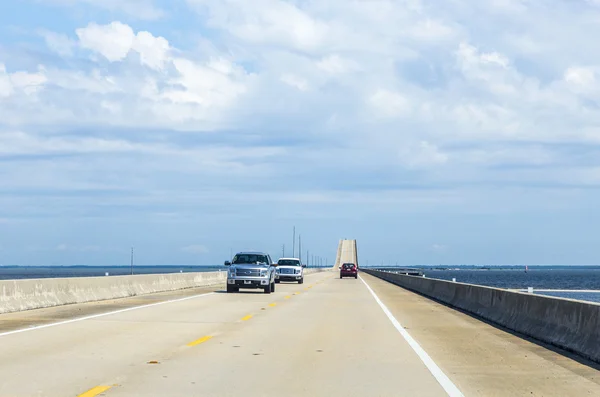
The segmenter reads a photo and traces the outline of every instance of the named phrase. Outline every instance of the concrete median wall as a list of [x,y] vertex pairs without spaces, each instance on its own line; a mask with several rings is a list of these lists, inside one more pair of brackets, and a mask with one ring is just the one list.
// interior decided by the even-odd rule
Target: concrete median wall
[[362,269],[367,273],[465,311],[492,322],[536,339],[578,354],[594,361],[600,363],[600,304],[590,303],[529,294],[482,286],[411,276],[401,275],[379,271]]
[[36,279],[0,280],[0,314],[25,310],[69,304],[128,297],[138,295],[204,286],[211,286],[225,283],[227,271],[215,272],[182,273],[122,276],[94,277],[60,278]]
[[[179,273],[124,276],[90,277],[34,279],[0,280],[0,314],[5,313],[62,305],[128,297],[132,296],[190,288],[208,286],[225,285],[227,271],[215,272]],[[307,275],[332,270],[330,269],[308,269],[304,270]]]

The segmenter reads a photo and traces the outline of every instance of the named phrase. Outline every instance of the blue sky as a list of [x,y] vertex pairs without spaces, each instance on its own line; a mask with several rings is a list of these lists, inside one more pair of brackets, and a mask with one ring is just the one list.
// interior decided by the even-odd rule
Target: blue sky
[[598,48],[600,3],[595,0],[510,0],[445,2],[422,0],[287,0],[24,0],[0,3],[0,264],[112,265],[127,264],[131,245],[140,264],[216,264],[228,258],[230,250],[258,249],[279,257],[283,243],[290,252],[292,225],[302,234],[304,248],[332,261],[339,238],[358,238],[361,262],[413,264],[600,264],[600,193],[600,55]]

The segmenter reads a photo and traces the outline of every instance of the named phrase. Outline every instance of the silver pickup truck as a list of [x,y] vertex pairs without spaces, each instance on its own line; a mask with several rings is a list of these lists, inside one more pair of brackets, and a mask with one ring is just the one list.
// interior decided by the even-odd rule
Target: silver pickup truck
[[240,252],[235,255],[231,262],[226,261],[224,265],[229,267],[227,275],[227,293],[238,292],[240,288],[256,289],[261,288],[268,294],[275,291],[275,265],[271,260],[270,255],[262,252]]

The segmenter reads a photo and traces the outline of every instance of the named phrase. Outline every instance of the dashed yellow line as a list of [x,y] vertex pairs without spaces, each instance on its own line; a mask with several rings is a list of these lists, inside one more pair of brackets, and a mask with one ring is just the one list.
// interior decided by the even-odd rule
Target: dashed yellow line
[[201,338],[187,344],[187,346],[191,346],[190,347],[198,345],[208,341],[208,340],[212,339],[212,336],[205,336]]
[[248,315],[246,316],[241,319],[242,321],[246,321],[252,318],[254,316],[252,315]]
[[97,386],[79,395],[78,397],[94,397],[112,388],[112,386]]
[[289,296],[285,296],[284,299],[289,299],[292,297],[288,295]]
[[298,295],[302,293],[301,292],[295,292],[294,295]]
[[276,305],[276,303],[273,303],[269,304],[269,307],[275,307]]

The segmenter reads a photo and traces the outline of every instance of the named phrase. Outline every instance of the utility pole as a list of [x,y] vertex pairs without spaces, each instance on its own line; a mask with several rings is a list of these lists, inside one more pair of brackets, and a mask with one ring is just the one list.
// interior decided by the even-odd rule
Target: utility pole
[[131,275],[133,275],[133,268],[134,254],[134,250],[132,246],[131,248],[131,256],[130,261],[131,271]]
[[282,257],[285,257],[285,244],[283,244],[282,247]]
[[295,225],[293,228],[293,250],[292,257],[295,257]]
[[301,257],[302,253],[301,244],[301,235],[299,235],[299,257],[300,263],[302,263],[302,259]]
[[310,266],[310,261],[309,250],[307,250],[306,255],[306,261],[307,261],[306,265],[309,266]]

